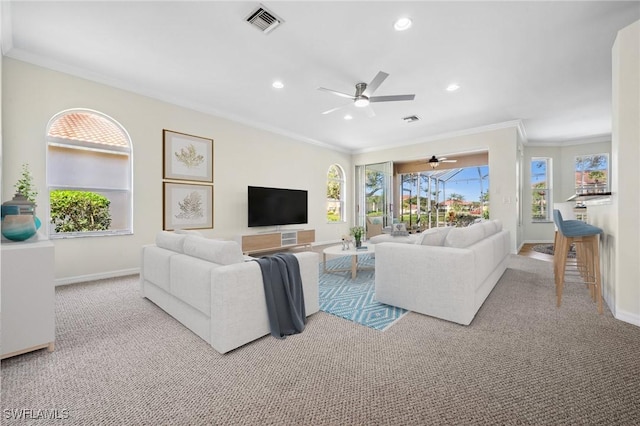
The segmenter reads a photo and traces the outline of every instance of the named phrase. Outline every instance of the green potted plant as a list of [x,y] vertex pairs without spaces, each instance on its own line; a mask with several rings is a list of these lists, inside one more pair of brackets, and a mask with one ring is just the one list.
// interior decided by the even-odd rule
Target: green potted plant
[[29,165],[25,163],[22,166],[22,171],[21,176],[13,187],[16,189],[16,194],[19,194],[23,196],[29,201],[35,204],[36,198],[38,193],[33,182],[33,177],[30,172]]
[[351,235],[354,237],[356,247],[360,247],[362,238],[365,232],[365,231],[364,227],[360,226],[355,226],[357,227],[352,227],[350,230]]

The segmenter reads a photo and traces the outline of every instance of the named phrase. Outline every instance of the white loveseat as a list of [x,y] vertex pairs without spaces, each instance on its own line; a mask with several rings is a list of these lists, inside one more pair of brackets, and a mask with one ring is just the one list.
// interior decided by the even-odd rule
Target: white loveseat
[[[156,235],[156,244],[143,246],[141,256],[140,290],[142,294],[207,342],[220,353],[227,352],[270,333],[261,269],[258,263],[244,257],[238,242],[207,239],[199,236],[161,231]],[[318,254],[311,252],[294,253],[299,262],[302,279],[306,316],[319,311],[318,270]]]
[[[380,242],[376,244],[375,267],[375,297],[377,301],[427,315],[466,325],[470,324],[479,309],[505,270],[510,248],[509,232],[502,229],[501,222],[493,220],[480,223],[464,228],[433,228],[415,236],[398,238],[398,242]],[[393,241],[393,237],[387,237],[385,241]]]

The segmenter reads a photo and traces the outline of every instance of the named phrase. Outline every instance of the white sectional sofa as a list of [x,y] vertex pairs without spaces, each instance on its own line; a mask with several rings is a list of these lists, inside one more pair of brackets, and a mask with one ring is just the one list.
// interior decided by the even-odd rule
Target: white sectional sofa
[[375,267],[375,297],[377,301],[427,315],[465,325],[469,325],[477,312],[506,269],[506,263],[510,250],[510,233],[502,228],[501,222],[493,220],[480,223],[463,228],[433,228],[415,236],[405,237],[397,237],[399,242],[394,242],[394,237],[379,238],[376,244]]
[[[220,353],[227,352],[270,333],[261,269],[258,263],[244,257],[238,242],[207,239],[200,236],[160,231],[156,237],[156,244],[143,246],[141,256],[140,289],[142,296],[149,299],[207,342]],[[318,270],[319,254],[311,252],[294,253],[299,262],[302,279],[306,316],[319,311]]]

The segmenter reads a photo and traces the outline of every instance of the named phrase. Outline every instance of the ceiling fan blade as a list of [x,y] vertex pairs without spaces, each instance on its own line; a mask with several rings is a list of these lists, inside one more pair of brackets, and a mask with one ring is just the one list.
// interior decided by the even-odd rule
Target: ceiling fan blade
[[369,104],[368,106],[364,107],[364,111],[366,115],[370,118],[375,117],[376,114],[375,113],[373,109]]
[[355,96],[340,92],[334,90],[321,87],[319,87],[318,90],[319,90],[331,93],[336,95],[339,96],[353,100],[355,100]]
[[447,160],[442,159],[438,160],[441,162],[454,163],[458,161],[456,160]]
[[382,83],[389,75],[387,73],[380,71],[374,78],[367,86],[367,87],[363,93],[364,96],[370,97],[377,89]]
[[344,108],[353,104],[346,104],[348,105],[344,105],[330,109],[321,113],[324,115],[329,114],[333,112]]
[[407,101],[414,100],[415,96],[416,95],[413,94],[409,95],[397,95],[381,96],[369,97],[369,101],[372,102],[379,102],[402,101]]

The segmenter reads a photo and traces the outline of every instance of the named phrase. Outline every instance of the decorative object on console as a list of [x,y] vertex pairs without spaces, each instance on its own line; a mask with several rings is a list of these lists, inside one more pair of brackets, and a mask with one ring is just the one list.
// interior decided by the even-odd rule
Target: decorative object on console
[[361,241],[365,231],[364,227],[358,226],[354,227],[353,226],[350,230],[351,235],[354,237],[355,243],[355,247],[357,248],[361,246]]
[[195,181],[213,183],[213,140],[172,131],[164,129],[163,134],[163,179]]
[[35,215],[35,198],[38,194],[33,183],[33,178],[30,172],[27,164],[23,164],[21,177],[14,186],[17,191],[13,199],[2,204],[1,211],[2,231],[2,235],[6,238],[13,241],[24,241],[34,236],[42,223]]
[[210,185],[184,184],[165,182],[163,190],[164,205],[163,206],[163,230],[186,229],[204,229],[213,227],[213,187]]

